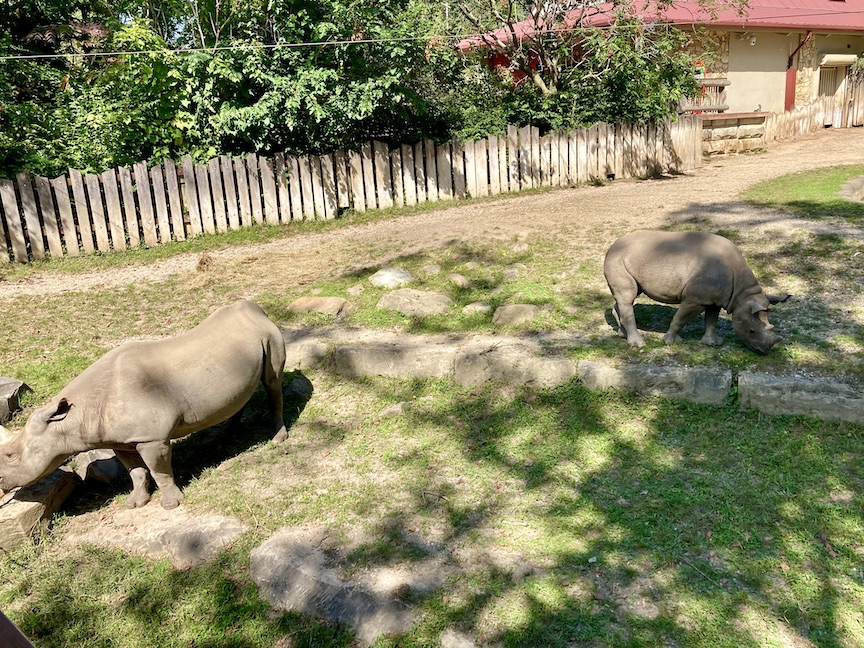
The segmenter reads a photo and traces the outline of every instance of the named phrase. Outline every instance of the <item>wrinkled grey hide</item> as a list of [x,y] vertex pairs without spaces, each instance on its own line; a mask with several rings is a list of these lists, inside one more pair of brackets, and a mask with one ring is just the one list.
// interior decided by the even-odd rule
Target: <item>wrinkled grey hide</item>
[[674,233],[642,230],[630,233],[617,240],[608,250],[604,264],[604,274],[615,301],[615,314],[622,333],[632,346],[643,347],[644,342],[636,327],[633,304],[637,296],[643,293],[655,301],[680,305],[663,340],[667,345],[681,340],[678,332],[690,319],[705,311],[705,332],[701,342],[711,345],[719,344],[716,325],[721,308],[727,311],[737,334],[749,347],[761,353],[767,353],[780,339],[767,319],[770,302],[784,301],[787,297],[769,297],[765,295],[738,248],[729,240],[716,234],[697,232]]
[[162,492],[161,503],[168,510],[182,503],[182,495],[173,478],[170,441],[235,417],[234,423],[261,380],[268,395],[274,440],[283,440],[287,435],[283,417],[282,383],[286,352],[281,332],[257,304],[241,300],[217,310],[192,330],[172,338],[127,343],[110,351],[85,370],[31,416],[24,429],[0,446],[0,488],[5,490],[29,484],[52,472],[72,455],[95,448],[112,448],[131,474],[133,490],[128,502],[130,507],[143,506],[150,500],[148,470]]

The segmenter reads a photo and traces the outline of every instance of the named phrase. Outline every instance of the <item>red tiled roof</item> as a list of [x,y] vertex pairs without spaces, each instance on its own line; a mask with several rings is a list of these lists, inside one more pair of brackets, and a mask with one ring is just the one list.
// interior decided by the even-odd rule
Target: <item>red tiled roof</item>
[[[732,9],[720,8],[713,15],[694,0],[679,0],[669,7],[658,9],[654,3],[646,2],[643,10],[638,12],[643,20],[663,22],[681,26],[696,25],[746,29],[760,28],[790,30],[818,30],[855,33],[864,33],[864,0],[749,0],[749,5],[740,15]],[[573,10],[564,22],[565,28],[570,27],[581,16],[584,22],[596,26],[607,24],[612,20],[608,5],[596,5],[593,9]],[[514,35],[517,40],[530,40],[535,31],[534,22],[528,20],[514,24]],[[484,43],[484,38],[479,35],[462,41],[457,45],[464,51]],[[501,27],[488,35],[508,42],[511,37],[510,30]]]

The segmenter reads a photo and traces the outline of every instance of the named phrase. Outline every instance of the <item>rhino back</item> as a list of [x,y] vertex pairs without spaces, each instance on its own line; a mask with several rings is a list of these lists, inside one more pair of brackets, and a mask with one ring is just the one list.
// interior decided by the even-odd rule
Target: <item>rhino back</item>
[[225,420],[241,409],[250,398],[261,378],[266,354],[272,345],[283,343],[278,329],[257,306],[248,302],[238,302],[218,310],[196,327],[175,337],[158,340],[130,342],[109,351],[64,388],[59,395],[79,407],[82,418],[82,434],[94,445],[137,443],[169,436],[177,438]]
[[608,279],[610,274],[625,273],[635,279],[641,291],[654,300],[666,303],[680,303],[687,298],[728,307],[738,286],[756,281],[739,250],[731,241],[715,234],[700,232],[674,232],[636,231],[620,238],[609,249],[604,267]]

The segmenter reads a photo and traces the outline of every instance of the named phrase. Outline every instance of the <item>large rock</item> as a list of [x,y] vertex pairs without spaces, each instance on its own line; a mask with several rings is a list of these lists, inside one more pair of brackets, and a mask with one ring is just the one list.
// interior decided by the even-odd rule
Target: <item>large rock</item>
[[738,393],[739,403],[742,408],[752,408],[767,414],[796,415],[805,415],[823,419],[841,420],[864,424],[864,398],[859,390],[837,381],[787,376],[778,376],[747,371],[742,371],[738,379]]
[[596,362],[583,360],[578,363],[578,371],[581,381],[588,389],[595,390],[618,389],[631,390],[646,394],[682,399],[698,403],[720,405],[724,403],[730,392],[732,384],[732,373],[728,370],[700,368],[671,367],[647,364],[626,365],[621,367],[612,367]]
[[379,309],[396,311],[410,317],[423,317],[446,313],[452,303],[451,299],[445,295],[435,292],[410,289],[399,289],[384,295],[379,301],[377,305]]
[[113,450],[105,449],[95,449],[75,455],[75,471],[82,480],[110,484],[122,479],[129,480],[129,473],[116,456]]
[[517,326],[535,319],[541,310],[540,306],[529,304],[507,304],[496,309],[492,319],[492,323],[497,326]]
[[405,285],[414,281],[414,277],[407,271],[401,268],[386,267],[379,270],[371,276],[369,280],[374,286],[388,288],[395,288]]
[[464,345],[457,354],[454,366],[454,377],[456,382],[463,386],[476,386],[491,382],[512,385],[529,385],[533,387],[551,387],[566,383],[576,375],[576,366],[570,359],[564,356],[539,354],[532,346],[515,339],[494,338],[490,336],[475,338]]
[[306,296],[296,299],[289,307],[290,311],[297,313],[315,312],[343,319],[347,317],[355,310],[355,306],[343,298],[330,296],[331,297]]
[[0,377],[0,424],[4,423],[10,420],[14,414],[19,408],[19,398],[22,393],[31,389],[21,381],[10,378]]
[[316,615],[351,626],[362,644],[369,645],[383,634],[403,634],[409,631],[416,615],[408,606],[392,597],[340,579],[336,571],[327,566],[327,557],[301,532],[285,529],[272,536],[252,552],[250,565],[252,577],[258,585],[262,597],[280,609]]
[[26,541],[41,520],[49,518],[62,504],[80,481],[77,475],[66,467],[61,467],[43,479],[31,485],[7,493],[0,500],[0,549],[9,550]]

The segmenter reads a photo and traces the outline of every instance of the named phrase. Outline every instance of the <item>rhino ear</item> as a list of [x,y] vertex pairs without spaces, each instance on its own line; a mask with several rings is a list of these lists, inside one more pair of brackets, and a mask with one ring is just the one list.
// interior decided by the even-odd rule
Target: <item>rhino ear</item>
[[751,315],[757,313],[761,311],[767,311],[768,309],[757,302],[751,302],[750,311]]
[[54,411],[48,414],[45,420],[48,423],[57,422],[65,419],[72,407],[72,405],[63,397],[58,403]]

